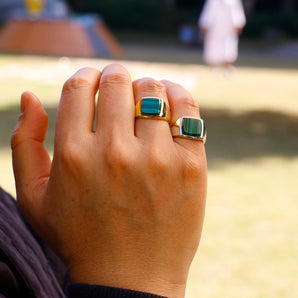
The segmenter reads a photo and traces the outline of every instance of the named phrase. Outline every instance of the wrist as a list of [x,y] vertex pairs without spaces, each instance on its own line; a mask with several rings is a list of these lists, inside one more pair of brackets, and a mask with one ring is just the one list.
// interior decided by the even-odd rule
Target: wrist
[[72,282],[93,285],[97,285],[138,291],[171,298],[182,298],[185,294],[187,276],[183,278],[176,276],[172,270],[167,270],[167,272],[162,272],[156,269],[152,270],[142,264],[138,266],[124,265],[126,266],[118,265],[110,265],[107,267],[102,264],[97,264],[93,261],[88,264],[81,265],[71,269],[70,272],[72,278]]

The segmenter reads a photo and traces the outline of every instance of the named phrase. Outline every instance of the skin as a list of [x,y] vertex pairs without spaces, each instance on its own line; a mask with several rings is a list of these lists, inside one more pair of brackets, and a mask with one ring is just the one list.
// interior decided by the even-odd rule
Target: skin
[[[148,292],[169,297],[184,297],[186,283],[190,265],[199,245],[203,223],[206,195],[207,171],[204,142],[171,136],[171,129],[178,129],[161,120],[135,119],[134,114],[135,103],[142,97],[151,96],[163,98],[169,105],[173,123],[183,115],[199,117],[198,104],[182,86],[168,81],[160,82],[150,78],[143,78],[132,82],[128,71],[120,65],[112,64],[100,71],[89,68],[81,69],[66,82],[63,88],[57,117],[55,137],[54,156],[52,162],[43,144],[48,126],[48,118],[37,97],[29,92],[23,93],[21,100],[21,114],[11,142],[18,203],[24,215],[40,236],[61,258],[69,269],[73,282],[104,285]],[[99,90],[96,131],[93,131],[95,108],[95,94]]]

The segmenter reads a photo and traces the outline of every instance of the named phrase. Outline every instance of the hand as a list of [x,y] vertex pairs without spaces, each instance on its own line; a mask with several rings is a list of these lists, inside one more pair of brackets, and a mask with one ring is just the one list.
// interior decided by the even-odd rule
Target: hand
[[[182,86],[166,81],[159,82],[148,77],[132,82],[129,73],[121,65],[109,65],[101,72],[89,68],[81,69],[64,84],[57,116],[54,155],[52,163],[43,144],[47,130],[48,118],[39,101],[33,94],[27,92],[22,95],[20,119],[12,138],[13,161],[18,202],[22,211],[35,230],[62,259],[69,269],[74,282],[120,287],[172,297],[183,297],[190,265],[199,244],[204,216],[207,174],[204,144],[199,141],[172,137],[169,123],[161,120],[135,119],[134,112],[135,102],[142,97],[150,96],[163,98],[170,106],[173,122],[183,115],[199,117],[198,104]],[[95,108],[95,95],[99,89],[96,131],[93,131]]]

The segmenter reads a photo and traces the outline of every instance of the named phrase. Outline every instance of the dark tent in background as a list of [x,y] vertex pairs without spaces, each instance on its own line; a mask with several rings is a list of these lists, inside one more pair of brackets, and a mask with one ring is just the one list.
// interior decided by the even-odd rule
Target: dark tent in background
[[88,20],[82,18],[70,20],[39,20],[33,21],[24,19],[22,20],[14,20],[8,21],[0,33],[0,51],[8,53],[33,54],[40,54],[60,56],[100,57],[109,58],[120,58],[122,55],[122,50],[120,45],[105,25],[100,19],[91,18]]

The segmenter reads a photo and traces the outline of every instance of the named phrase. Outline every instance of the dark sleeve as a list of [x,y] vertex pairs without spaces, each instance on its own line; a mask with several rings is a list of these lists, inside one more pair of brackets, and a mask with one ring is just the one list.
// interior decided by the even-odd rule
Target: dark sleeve
[[8,266],[8,265],[2,262],[0,262],[0,296],[3,297],[20,297],[20,287],[18,282],[15,276],[12,271]]
[[67,298],[79,298],[83,297],[94,298],[167,298],[161,296],[135,291],[124,289],[108,287],[95,285],[81,284],[72,284],[67,287]]

